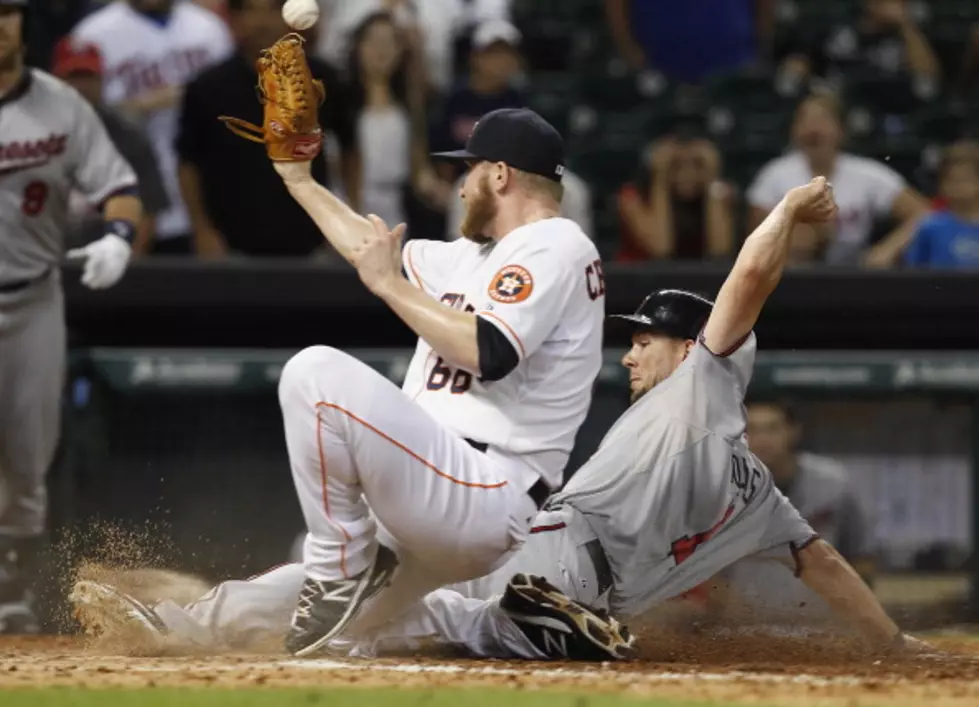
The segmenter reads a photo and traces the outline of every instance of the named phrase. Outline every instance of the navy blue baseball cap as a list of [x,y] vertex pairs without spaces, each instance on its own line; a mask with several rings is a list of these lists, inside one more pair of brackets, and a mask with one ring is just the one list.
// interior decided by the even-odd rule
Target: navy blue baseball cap
[[478,161],[501,162],[525,172],[546,177],[557,182],[561,182],[565,169],[564,143],[560,133],[535,111],[525,108],[505,108],[489,112],[478,120],[471,133],[463,150],[433,153],[432,158],[453,161]]

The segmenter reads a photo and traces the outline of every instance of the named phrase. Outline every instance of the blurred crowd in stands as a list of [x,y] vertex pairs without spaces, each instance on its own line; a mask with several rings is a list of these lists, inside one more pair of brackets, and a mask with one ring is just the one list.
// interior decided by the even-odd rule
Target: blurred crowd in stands
[[[565,177],[564,215],[580,223],[609,261],[732,259],[742,238],[767,215],[785,192],[819,174],[831,178],[840,207],[839,221],[829,228],[797,230],[793,238],[794,263],[875,267],[973,268],[979,265],[979,74],[979,1],[966,0],[322,0],[321,21],[304,34],[313,72],[327,87],[320,118],[329,135],[327,148],[315,164],[315,175],[361,212],[408,224],[408,237],[456,237],[461,214],[458,171],[429,162],[428,151],[460,148],[478,116],[497,107],[531,106],[565,134],[570,166]],[[28,62],[72,82],[98,109],[118,145],[140,174],[148,215],[138,237],[137,254],[184,254],[204,258],[271,256],[337,257],[280,184],[261,147],[232,135],[217,118],[227,114],[261,124],[254,65],[259,52],[288,31],[280,15],[281,0],[49,0],[33,3]],[[77,240],[85,240],[88,216],[79,205]]]

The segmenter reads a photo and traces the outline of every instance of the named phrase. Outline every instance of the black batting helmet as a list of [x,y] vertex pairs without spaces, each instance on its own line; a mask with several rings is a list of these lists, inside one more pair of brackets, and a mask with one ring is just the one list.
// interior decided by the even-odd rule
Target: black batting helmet
[[635,325],[634,332],[647,331],[675,338],[696,340],[704,326],[712,310],[713,302],[701,296],[691,292],[673,289],[656,290],[646,297],[634,314],[610,315],[614,318],[629,321]]

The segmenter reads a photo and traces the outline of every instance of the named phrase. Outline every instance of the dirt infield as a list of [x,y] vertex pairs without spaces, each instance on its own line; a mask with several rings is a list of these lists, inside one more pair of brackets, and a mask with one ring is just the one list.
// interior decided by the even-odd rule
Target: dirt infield
[[636,695],[749,703],[841,706],[927,704],[931,707],[979,705],[979,642],[947,639],[933,641],[949,653],[940,657],[907,659],[858,657],[817,649],[805,642],[716,639],[665,649],[673,655],[626,664],[602,665],[423,659],[360,661],[320,660],[301,661],[278,655],[236,655],[216,657],[142,658],[112,655],[75,637],[0,638],[0,688],[56,686],[110,687],[203,686],[249,687],[312,686],[492,686],[519,689],[550,688],[568,691],[623,692]]

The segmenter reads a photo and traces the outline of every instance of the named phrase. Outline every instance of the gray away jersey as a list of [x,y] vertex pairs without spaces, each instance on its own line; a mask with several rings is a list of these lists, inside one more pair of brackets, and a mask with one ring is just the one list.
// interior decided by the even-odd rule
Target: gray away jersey
[[94,110],[71,86],[44,72],[30,68],[27,77],[28,85],[21,95],[12,97],[0,105],[0,285],[37,277],[61,260],[64,248],[64,232],[68,226],[69,199],[73,186],[93,204],[99,204],[118,190],[137,186],[137,179],[129,164],[119,154]]
[[675,372],[630,407],[610,430],[593,456],[553,499],[549,506],[570,505],[583,514],[601,543],[613,571],[615,583],[610,599],[612,610],[629,615],[640,613],[651,605],[693,588],[741,557],[789,542],[803,543],[813,535],[811,529],[775,487],[769,470],[748,450],[745,433],[746,417],[743,402],[757,350],[754,333],[729,357],[715,356],[699,342]]

